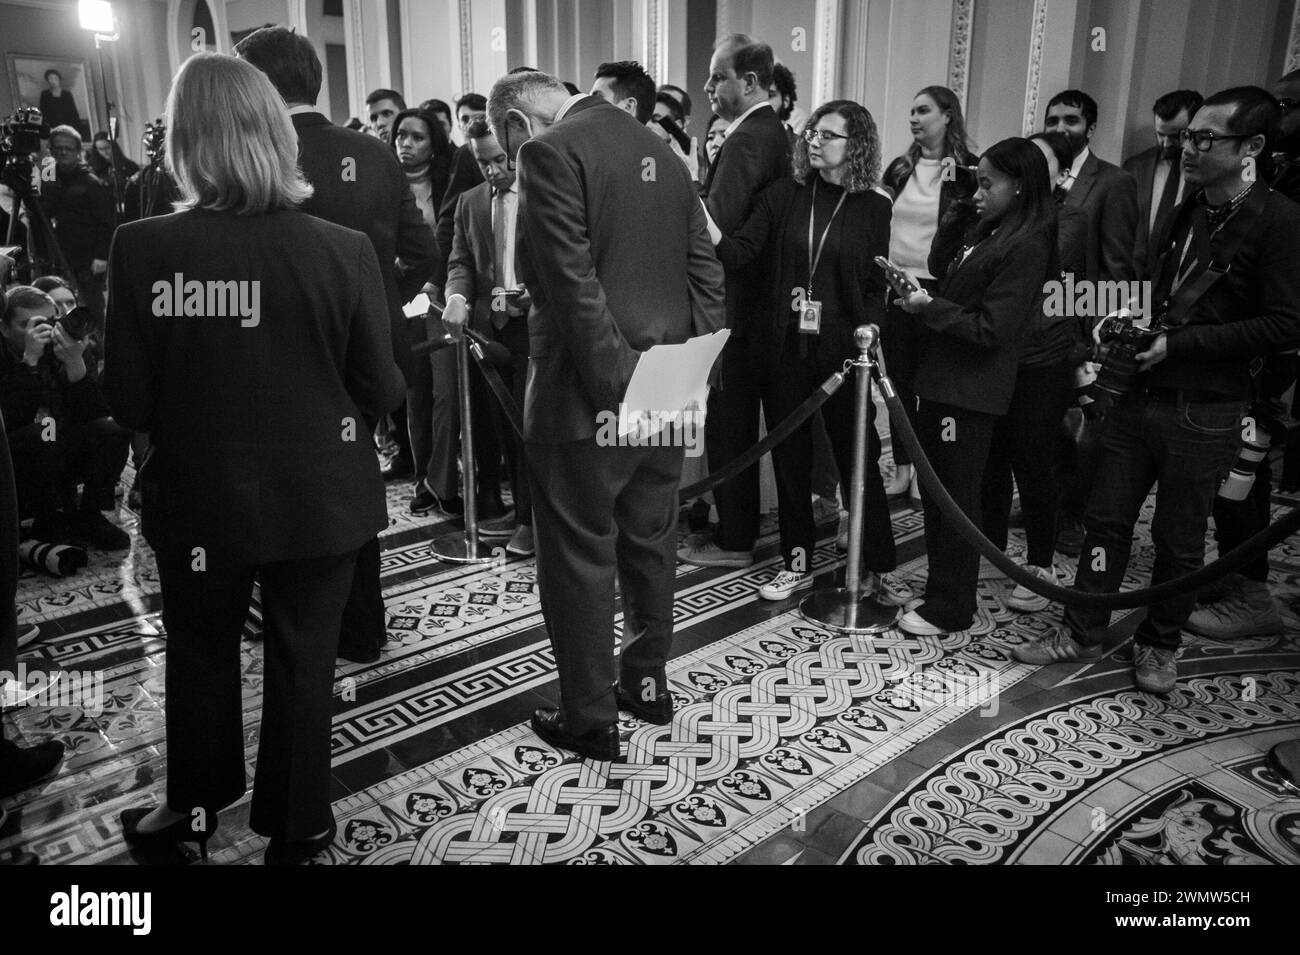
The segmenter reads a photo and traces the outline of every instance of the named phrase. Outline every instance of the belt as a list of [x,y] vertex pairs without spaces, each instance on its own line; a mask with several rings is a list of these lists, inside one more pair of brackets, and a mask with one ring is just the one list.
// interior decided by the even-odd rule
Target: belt
[[1182,389],[1154,386],[1146,386],[1134,390],[1133,397],[1139,399],[1144,398],[1151,401],[1182,404],[1194,402],[1207,403],[1235,403],[1246,399],[1210,390],[1198,389]]

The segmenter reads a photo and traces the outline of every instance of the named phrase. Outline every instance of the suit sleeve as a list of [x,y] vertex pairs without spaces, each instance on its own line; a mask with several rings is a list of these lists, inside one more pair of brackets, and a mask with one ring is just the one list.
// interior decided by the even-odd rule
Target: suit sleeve
[[122,425],[136,431],[151,431],[158,391],[158,373],[162,366],[162,342],[158,336],[159,322],[151,314],[151,302],[137,301],[132,281],[139,268],[128,246],[132,244],[119,229],[109,254],[107,313],[105,327],[105,363],[103,393],[114,418]]
[[756,195],[767,179],[764,158],[759,144],[755,138],[747,135],[737,135],[718,155],[718,164],[706,202],[710,214],[723,235],[731,235],[741,230]]
[[396,237],[396,254],[403,267],[398,272],[399,293],[403,302],[409,302],[436,273],[440,257],[434,234],[422,217],[408,183],[401,181],[400,186],[401,198],[398,211],[398,225]]
[[862,309],[865,323],[874,324],[879,328],[885,328],[886,300],[891,291],[883,270],[874,262],[875,256],[888,257],[892,211],[892,204],[882,198],[882,202],[872,203],[869,212],[872,218],[873,247],[863,250],[865,254]]
[[345,388],[365,417],[377,418],[396,408],[405,397],[405,384],[400,370],[394,361],[387,303],[382,296],[376,296],[373,290],[382,286],[379,261],[369,240],[358,242],[357,294],[353,305],[346,356]]
[[933,298],[916,317],[930,330],[976,347],[991,350],[1009,347],[1017,342],[1019,329],[1031,315],[1047,274],[1051,252],[1036,234],[1003,252],[992,265],[990,280],[976,301],[968,305],[961,305],[943,298]]
[[92,233],[94,237],[93,252],[93,259],[108,261],[115,226],[114,217],[114,195],[111,187],[95,179],[88,191],[87,199],[92,223]]
[[568,162],[546,142],[534,139],[520,147],[518,164],[523,232],[527,234],[532,270],[553,311],[567,351],[574,364],[581,385],[596,408],[615,408],[624,396],[639,357],[620,332],[609,311],[605,293],[597,277],[587,229],[582,183]]
[[766,247],[773,230],[777,216],[773,206],[774,193],[781,184],[777,182],[768,186],[759,196],[746,220],[732,233],[718,225],[723,234],[715,251],[726,269],[739,269],[753,262]]
[[475,300],[477,270],[469,235],[469,215],[467,205],[463,195],[458,201],[453,215],[454,227],[444,295],[448,298],[453,294],[461,294],[472,308]]
[[460,196],[484,180],[471,153],[461,147],[455,154],[448,183],[440,202],[436,230],[436,237],[440,254],[434,282],[440,287],[445,286],[454,237],[454,225],[457,206]]
[[691,307],[692,327],[694,336],[710,334],[724,328],[726,323],[724,274],[709,237],[703,206],[692,189],[690,196],[688,255],[687,268]]
[[1136,179],[1130,174],[1121,170],[1104,200],[1099,205],[1102,264],[1102,279],[1114,281],[1130,281],[1136,278],[1135,258],[1137,254],[1139,207]]

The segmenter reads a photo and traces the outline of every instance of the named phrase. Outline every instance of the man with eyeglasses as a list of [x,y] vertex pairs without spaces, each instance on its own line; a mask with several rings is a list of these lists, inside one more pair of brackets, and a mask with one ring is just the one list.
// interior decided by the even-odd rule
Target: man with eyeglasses
[[1201,94],[1193,90],[1175,90],[1159,97],[1154,103],[1153,114],[1156,145],[1142,151],[1125,161],[1122,168],[1134,176],[1138,187],[1139,216],[1137,220],[1135,260],[1138,278],[1150,279],[1164,248],[1173,213],[1184,198],[1185,186],[1181,171],[1181,148],[1179,136],[1203,101]]
[[[1074,587],[1089,594],[1117,592],[1128,566],[1134,525],[1149,491],[1156,485],[1156,507],[1151,529],[1155,551],[1152,586],[1189,574],[1202,565],[1205,533],[1215,494],[1237,455],[1243,432],[1243,416],[1252,397],[1252,367],[1266,356],[1300,347],[1300,208],[1257,177],[1257,165],[1266,153],[1278,114],[1275,98],[1256,86],[1222,91],[1206,100],[1181,135],[1183,174],[1193,195],[1178,211],[1153,294],[1160,333],[1136,355],[1140,368],[1126,394],[1108,415],[1101,464],[1085,516],[1086,535]],[[1196,601],[1188,593],[1150,605],[1135,634],[1134,653],[1137,686],[1146,691],[1164,695],[1175,689],[1181,632]],[[1040,664],[1094,660],[1102,655],[1110,612],[1070,607],[1062,624],[1014,654],[1022,662]]]

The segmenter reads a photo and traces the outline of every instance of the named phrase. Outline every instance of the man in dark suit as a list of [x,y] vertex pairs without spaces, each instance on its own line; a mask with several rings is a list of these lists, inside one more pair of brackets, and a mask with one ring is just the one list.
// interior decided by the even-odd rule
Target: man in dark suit
[[1075,152],[1074,162],[1062,187],[1066,192],[1065,204],[1083,208],[1089,218],[1089,231],[1086,251],[1087,279],[1094,281],[1127,281],[1136,278],[1135,258],[1139,213],[1137,185],[1132,175],[1093,154],[1089,146],[1097,121],[1097,105],[1089,95],[1078,90],[1065,90],[1049,100],[1045,131],[1061,131],[1069,137]]
[[[393,151],[379,139],[336,126],[314,108],[323,77],[321,65],[311,41],[283,27],[266,27],[247,36],[236,45],[235,53],[266,73],[285,102],[299,137],[299,161],[305,176],[316,190],[301,211],[367,234],[379,258],[390,325],[394,359],[406,380],[413,380],[415,370],[401,305],[415,296],[434,271],[438,251],[434,237],[422,218]],[[386,622],[379,580],[380,549],[377,537],[360,549],[352,592],[344,612],[339,655],[354,662],[374,662],[386,639]],[[376,421],[366,423],[372,432]]]
[[[533,507],[541,600],[560,674],[561,708],[536,711],[532,728],[546,741],[595,759],[612,760],[619,755],[618,708],[663,725],[673,717],[664,669],[672,637],[677,498],[684,451],[674,446],[628,446],[603,439],[602,422],[617,414],[642,350],[716,331],[724,322],[722,272],[708,236],[704,212],[681,161],[640,122],[597,97],[570,94],[555,77],[532,71],[503,77],[489,95],[489,119],[508,157],[517,157],[521,223],[526,245],[524,280],[535,301],[529,318],[530,360],[524,412],[528,462],[534,482]],[[610,645],[616,570],[624,596],[623,648],[617,670]]]
[[1153,107],[1154,126],[1157,144],[1127,159],[1123,164],[1123,169],[1133,175],[1137,183],[1139,208],[1135,262],[1139,279],[1150,279],[1154,277],[1159,256],[1164,252],[1174,211],[1184,197],[1185,189],[1179,161],[1181,150],[1179,136],[1203,101],[1203,97],[1195,90],[1175,90],[1159,97]]
[[[709,171],[703,193],[710,216],[724,236],[736,232],[746,220],[759,193],[771,183],[791,174],[786,129],[768,100],[775,64],[770,46],[739,34],[722,38],[715,47],[705,91],[714,110],[729,122],[721,148]],[[758,441],[759,385],[747,342],[749,317],[762,310],[762,298],[766,283],[762,262],[750,266],[726,272],[726,316],[733,335],[723,350],[719,380],[709,397],[706,443],[710,470],[718,471]],[[759,523],[758,468],[754,466],[713,490],[719,517],[716,539],[701,543],[679,554],[686,562],[706,566],[746,567],[752,564]]]

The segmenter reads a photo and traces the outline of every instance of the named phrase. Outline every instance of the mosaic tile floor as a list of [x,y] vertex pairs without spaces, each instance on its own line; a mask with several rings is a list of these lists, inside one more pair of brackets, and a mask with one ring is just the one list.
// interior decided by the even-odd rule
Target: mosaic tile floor
[[[619,763],[584,761],[545,745],[527,729],[530,711],[557,698],[553,657],[543,629],[532,560],[475,568],[439,563],[428,542],[451,525],[406,513],[409,485],[391,485],[383,567],[390,642],[378,663],[338,665],[332,794],[340,835],[316,861],[329,864],[570,863],[904,864],[917,863],[1223,864],[1300,862],[1300,800],[1270,777],[1262,758],[1274,741],[1300,733],[1300,541],[1275,549],[1272,583],[1283,604],[1284,635],[1225,644],[1190,638],[1181,654],[1179,690],[1164,702],[1135,690],[1131,678],[1132,611],[1115,614],[1105,657],[1087,665],[1038,669],[1015,663],[1008,652],[1055,622],[1057,613],[1017,614],[1004,605],[1011,584],[1000,578],[981,581],[977,625],[943,638],[913,638],[893,629],[872,638],[834,635],[800,619],[796,600],[773,604],[757,600],[756,589],[779,563],[774,516],[766,517],[755,567],[739,571],[678,566],[675,645],[669,673],[677,714],[669,727],[625,719]],[[19,596],[22,618],[40,623],[43,637],[21,656],[28,667],[91,671],[103,676],[102,706],[23,708],[6,715],[6,735],[27,742],[58,736],[69,746],[63,767],[42,785],[4,801],[11,819],[0,836],[0,860],[22,845],[48,864],[158,862],[129,852],[119,836],[118,812],[151,801],[165,780],[165,637],[152,555],[138,539],[125,558],[96,560],[74,579],[25,576]],[[265,842],[246,828],[247,797],[223,813],[212,847],[213,864],[260,863]],[[257,606],[241,649],[249,776],[256,753],[262,677]],[[925,577],[921,515],[896,504],[894,525],[903,576],[920,589]],[[818,583],[829,586],[842,563],[833,549],[836,509],[819,505]],[[1150,570],[1151,543],[1143,522],[1125,587],[1138,586]],[[123,507],[119,518],[134,535],[135,517]]]

